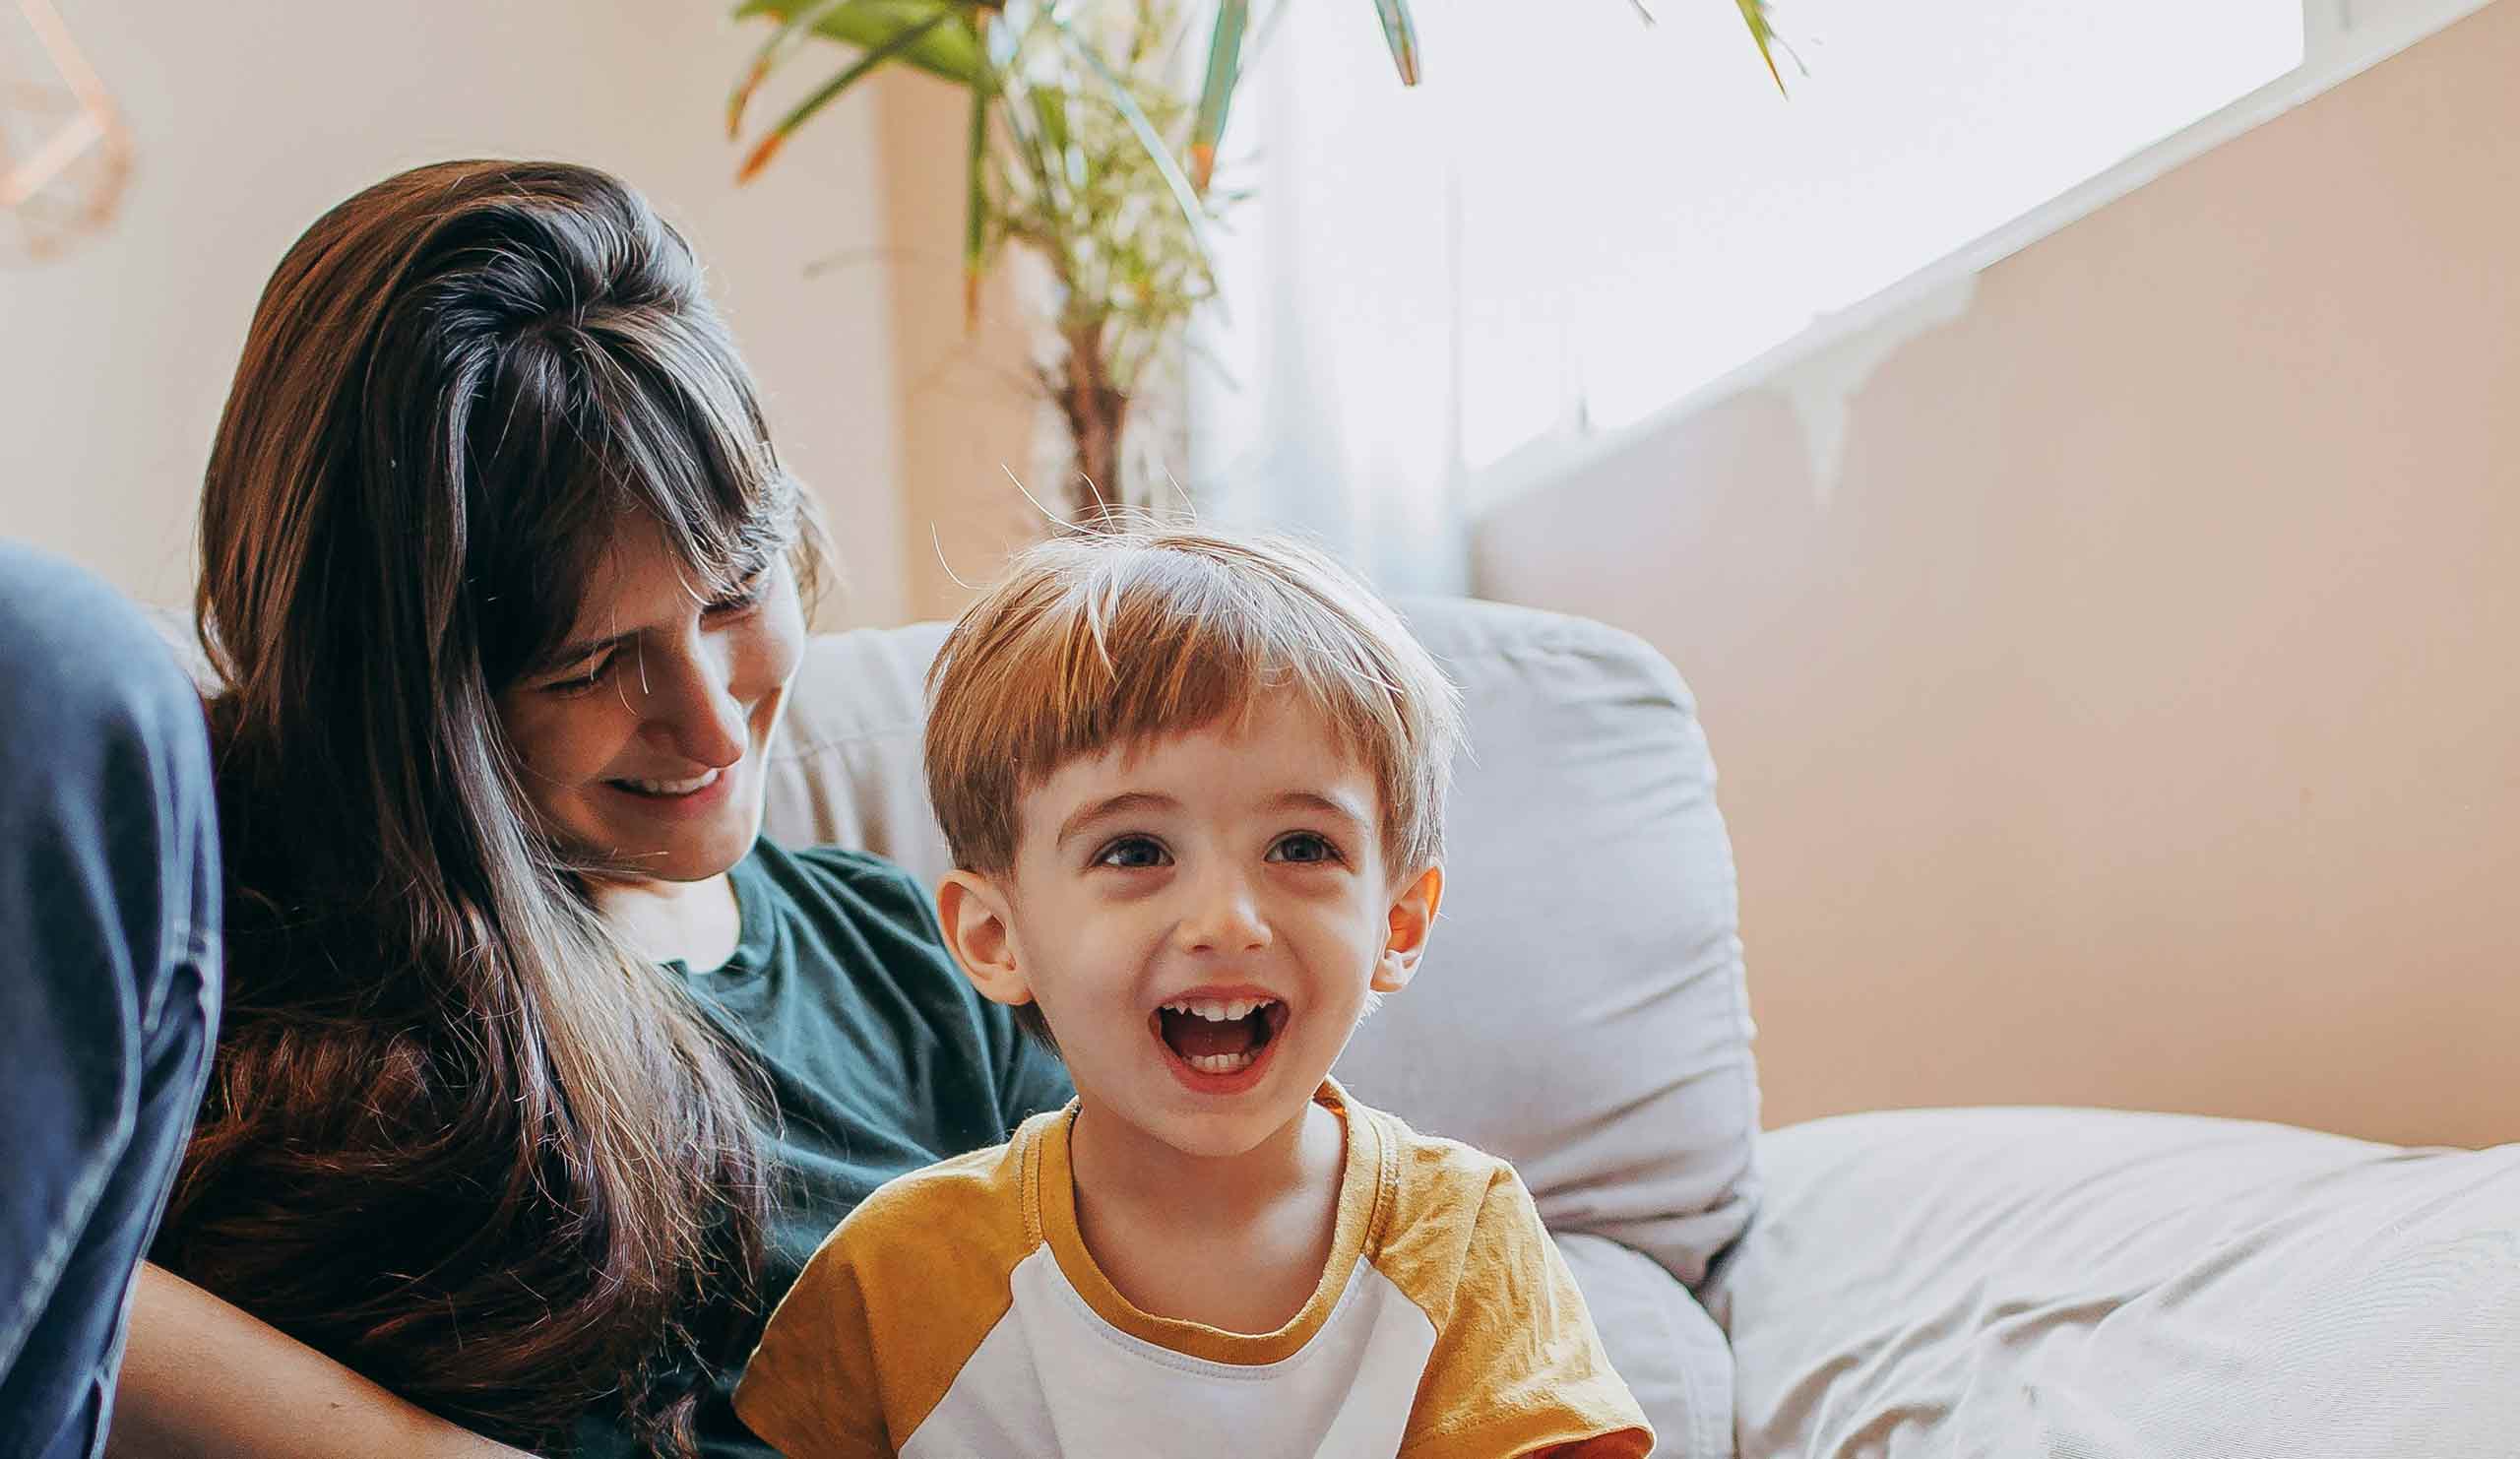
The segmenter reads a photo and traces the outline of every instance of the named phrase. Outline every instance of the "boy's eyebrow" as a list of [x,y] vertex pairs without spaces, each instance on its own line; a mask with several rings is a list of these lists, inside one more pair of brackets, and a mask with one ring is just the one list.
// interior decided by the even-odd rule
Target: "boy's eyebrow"
[[1053,845],[1060,848],[1095,823],[1115,815],[1132,811],[1149,811],[1177,809],[1179,803],[1171,797],[1151,792],[1133,791],[1118,793],[1087,804],[1068,816],[1060,825]]
[[[1053,844],[1059,848],[1102,820],[1130,812],[1178,810],[1179,801],[1155,792],[1133,791],[1118,793],[1084,805],[1062,821]],[[1311,791],[1286,791],[1270,798],[1265,807],[1271,811],[1309,810],[1325,814],[1360,830],[1371,827],[1370,817],[1345,797]]]
[[1307,791],[1290,791],[1273,797],[1269,804],[1271,810],[1299,809],[1316,810],[1345,821],[1359,829],[1370,827],[1370,819],[1359,807],[1349,802],[1346,797]]

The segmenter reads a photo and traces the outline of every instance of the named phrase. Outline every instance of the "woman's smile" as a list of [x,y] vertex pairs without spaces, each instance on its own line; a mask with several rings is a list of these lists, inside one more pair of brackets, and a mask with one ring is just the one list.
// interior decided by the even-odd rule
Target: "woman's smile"
[[732,798],[751,757],[724,769],[714,767],[697,776],[676,780],[657,780],[616,778],[605,781],[604,787],[622,796],[635,812],[669,821],[693,820],[717,813]]

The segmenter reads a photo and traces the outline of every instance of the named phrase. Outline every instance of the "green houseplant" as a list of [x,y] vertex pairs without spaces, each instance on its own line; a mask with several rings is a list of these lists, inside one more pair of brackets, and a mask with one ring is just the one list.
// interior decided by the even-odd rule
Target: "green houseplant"
[[[761,85],[819,41],[840,43],[854,54],[787,111],[746,153],[738,180],[756,176],[809,118],[881,66],[906,65],[969,90],[964,258],[966,322],[976,317],[979,279],[1010,242],[1040,259],[1052,285],[1051,346],[1035,364],[1037,385],[1062,417],[1074,455],[1064,504],[1079,521],[1145,494],[1125,469],[1124,441],[1138,392],[1193,312],[1216,292],[1207,227],[1242,195],[1213,186],[1215,159],[1245,61],[1290,0],[1278,0],[1256,17],[1251,0],[746,0],[734,14],[776,23],[729,98],[727,133],[737,138]],[[1371,0],[1402,85],[1418,81],[1416,28],[1406,0]],[[1777,76],[1768,0],[1733,0],[1772,76]],[[1176,59],[1197,22],[1206,23],[1205,60],[1187,86]]]

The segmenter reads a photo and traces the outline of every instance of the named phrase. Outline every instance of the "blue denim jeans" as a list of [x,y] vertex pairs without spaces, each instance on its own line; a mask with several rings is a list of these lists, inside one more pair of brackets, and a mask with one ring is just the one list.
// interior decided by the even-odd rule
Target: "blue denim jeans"
[[199,699],[158,636],[130,604],[91,576],[19,545],[0,541],[0,1459],[85,1459],[101,1451],[120,1364],[130,1284],[158,1224],[204,1091],[219,1010],[220,877],[209,751]]

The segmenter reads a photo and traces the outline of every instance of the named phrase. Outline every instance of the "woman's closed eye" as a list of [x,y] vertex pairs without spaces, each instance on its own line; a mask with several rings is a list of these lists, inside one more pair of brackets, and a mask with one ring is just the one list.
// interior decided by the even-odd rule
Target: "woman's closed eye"
[[543,690],[562,695],[569,695],[587,692],[602,682],[620,656],[618,651],[609,651],[585,665],[576,672],[561,678],[545,681],[541,686]]
[[1326,837],[1314,832],[1294,832],[1282,837],[1270,848],[1267,857],[1270,861],[1299,864],[1320,864],[1335,863],[1344,859],[1339,848]]
[[1110,841],[1096,855],[1094,864],[1121,869],[1142,869],[1168,864],[1170,860],[1169,853],[1159,841],[1143,835],[1126,835]]

